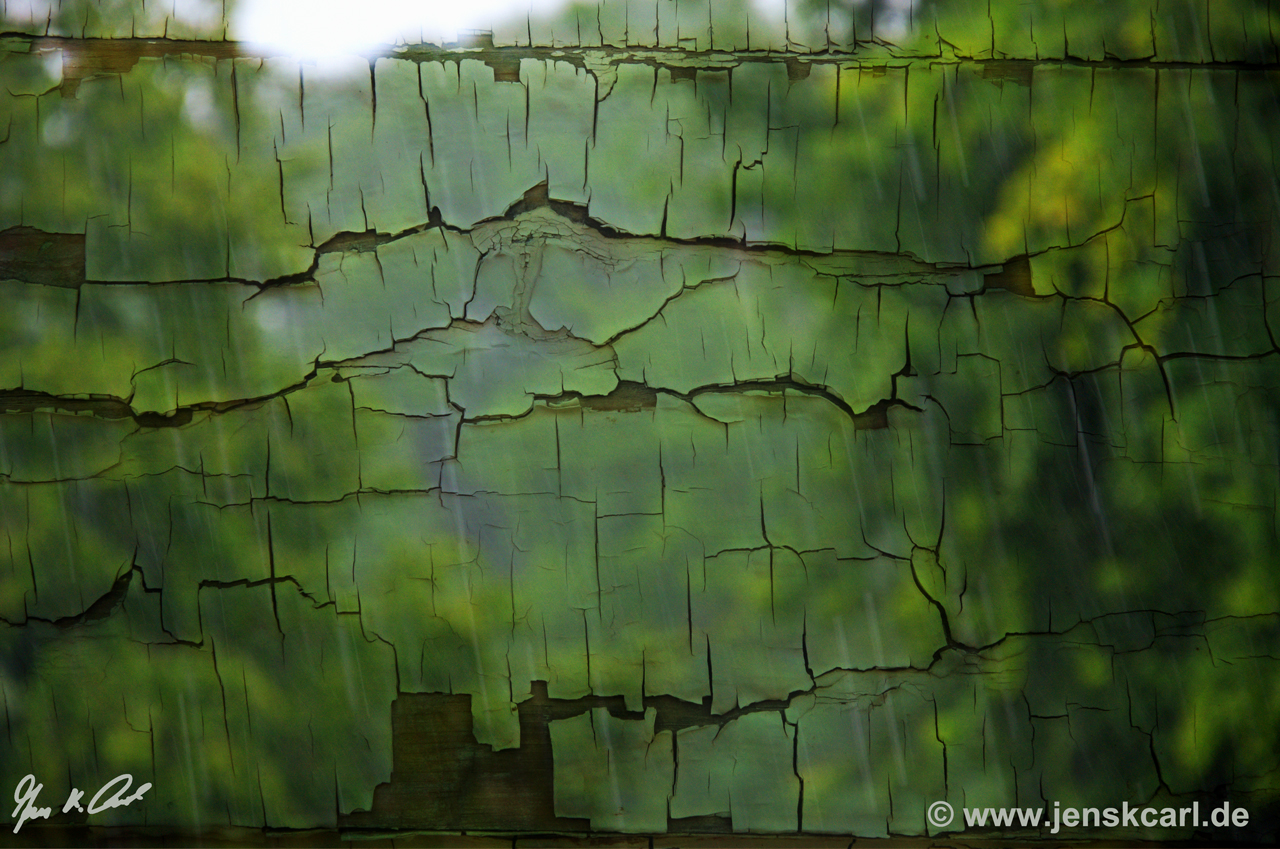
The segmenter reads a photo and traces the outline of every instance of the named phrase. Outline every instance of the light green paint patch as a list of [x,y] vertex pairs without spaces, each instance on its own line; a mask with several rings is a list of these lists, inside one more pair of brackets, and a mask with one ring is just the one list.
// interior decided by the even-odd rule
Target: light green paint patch
[[653,733],[656,711],[648,709],[643,720],[614,719],[605,709],[594,709],[571,719],[554,721],[549,724],[555,763],[555,811],[558,816],[589,818],[593,829],[634,833],[663,831],[666,827],[668,802],[674,777],[671,732]]
[[400,416],[417,417],[445,417],[455,414],[448,401],[448,388],[445,380],[424,377],[407,368],[396,368],[360,375],[350,383],[356,408],[383,412]]
[[411,490],[425,491],[439,486],[438,463],[454,453],[457,430],[457,415],[426,418],[393,415],[359,408],[354,413],[356,437],[359,454],[359,481],[361,488],[379,491]]
[[572,338],[533,339],[527,336],[508,333],[493,323],[480,326],[456,325],[449,329],[425,334],[413,343],[400,347],[413,367],[423,374],[450,378],[450,397],[453,403],[464,411],[467,418],[522,415],[532,409],[536,395],[552,396],[567,392],[595,395],[608,394],[616,385],[612,352]]
[[595,256],[569,244],[552,242],[541,251],[536,288],[529,309],[534,319],[549,331],[564,330],[599,345],[637,324],[637,317],[652,315],[666,299],[679,290],[680,281],[665,279],[660,254],[655,257],[652,248],[641,252],[635,244],[630,251],[616,251],[623,256]]
[[[802,642],[804,611],[798,597],[805,583],[802,561],[791,551],[775,549],[758,549],[750,551],[728,551],[707,559],[705,566],[705,589],[693,599],[693,627],[709,645],[713,713],[723,713],[764,700],[785,700],[794,692],[809,689],[813,683],[805,668]],[[719,617],[721,610],[735,610],[733,617]]]
[[268,427],[269,451],[267,486],[269,495],[295,501],[332,501],[359,489],[360,461],[350,389],[346,382],[319,381],[300,391],[269,402],[270,416]]
[[672,817],[719,815],[730,817],[735,832],[787,832],[796,830],[800,782],[793,768],[794,729],[784,722],[781,713],[770,711],[746,714],[721,726],[703,726],[682,731],[677,735],[678,757],[676,791],[671,801]]
[[121,441],[137,428],[132,419],[95,420],[92,416],[35,412],[24,415],[0,416],[0,473],[12,481],[29,482],[87,478],[102,473],[118,463],[121,458]]
[[821,831],[885,836],[903,831],[925,832],[925,806],[946,796],[943,750],[935,735],[933,705],[924,696],[910,689],[896,689],[885,680],[853,674],[822,681],[828,688],[813,709],[798,719],[798,771],[805,784],[803,819],[806,828]]
[[803,560],[809,587],[823,587],[822,593],[809,594],[805,602],[805,631],[809,665],[817,676],[834,669],[859,669],[908,667],[927,668],[935,653],[946,644],[940,618],[916,586],[909,563],[882,557],[855,560],[837,558],[833,550],[804,553]]

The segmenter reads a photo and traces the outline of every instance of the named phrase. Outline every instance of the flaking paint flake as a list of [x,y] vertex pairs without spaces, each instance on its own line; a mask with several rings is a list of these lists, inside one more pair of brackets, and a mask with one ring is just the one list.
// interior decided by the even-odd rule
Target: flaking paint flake
[[[533,834],[806,834],[927,839],[964,829],[930,822],[927,806],[1212,805],[1224,794],[1253,814],[1248,827],[1080,830],[1067,838],[1267,842],[1280,812],[1277,367],[1277,11],[1273,2],[992,3],[983,16],[960,4],[623,1],[518,16],[461,40],[404,32],[398,45],[324,65],[249,48],[203,6],[85,2],[0,6],[0,644],[0,789],[38,775],[46,804],[125,772],[152,785],[143,800],[102,813],[56,812],[57,833],[90,843],[89,826],[263,839],[279,830]],[[964,835],[1036,841],[1044,831]]]

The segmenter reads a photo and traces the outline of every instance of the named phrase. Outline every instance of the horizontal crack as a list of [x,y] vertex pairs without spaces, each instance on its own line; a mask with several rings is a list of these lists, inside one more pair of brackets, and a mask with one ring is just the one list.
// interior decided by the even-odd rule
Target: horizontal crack
[[[803,78],[803,65],[847,63],[852,60],[873,60],[873,64],[901,66],[910,62],[969,64],[996,69],[987,75],[1011,80],[1024,73],[1020,68],[1059,65],[1091,68],[1266,71],[1280,68],[1280,63],[1210,59],[1206,61],[1161,60],[1153,56],[1124,59],[1117,58],[1087,59],[1067,55],[1057,56],[982,58],[959,53],[953,46],[944,54],[941,44],[928,52],[907,52],[896,46],[874,40],[859,40],[853,50],[843,50],[828,44],[825,49],[803,52],[762,49],[732,50],[692,50],[680,47],[592,46],[495,46],[491,33],[479,32],[455,42],[442,44],[386,45],[351,53],[371,59],[390,58],[419,62],[476,59],[503,69],[524,58],[563,61],[588,70],[588,57],[613,62],[685,69],[697,61],[715,70],[738,62],[781,62],[789,64],[791,78]],[[190,55],[219,59],[268,58],[282,53],[257,44],[230,40],[191,40],[164,38],[78,38],[7,32],[0,36],[29,43],[34,50],[63,50],[65,79],[77,81],[97,75],[128,72],[139,58]]]

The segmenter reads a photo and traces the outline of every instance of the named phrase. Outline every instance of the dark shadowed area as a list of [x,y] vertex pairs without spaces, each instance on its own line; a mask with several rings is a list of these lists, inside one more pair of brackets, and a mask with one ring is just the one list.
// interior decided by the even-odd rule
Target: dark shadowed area
[[[484,28],[439,36],[445,10],[394,19],[386,2],[299,11],[299,27],[374,39],[334,55],[295,55],[247,30],[244,1],[10,0],[0,3],[0,775],[5,845],[743,846],[1274,845],[1280,834],[1280,12],[1276,0],[770,0],[616,0],[489,11]],[[1104,810],[1154,808],[1151,822],[1102,822]],[[119,775],[132,777],[112,808],[88,802]],[[1016,808],[1043,818],[1000,823],[991,812]],[[1055,805],[1087,814],[1055,830]]]

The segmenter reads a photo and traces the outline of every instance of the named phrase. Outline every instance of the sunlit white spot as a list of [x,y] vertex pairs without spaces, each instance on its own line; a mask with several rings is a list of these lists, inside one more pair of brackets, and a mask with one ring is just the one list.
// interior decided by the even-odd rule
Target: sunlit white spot
[[394,44],[432,43],[441,45],[458,42],[459,34],[474,30],[489,30],[505,22],[526,20],[530,16],[551,15],[567,4],[567,0],[475,0],[444,2],[437,0],[363,0],[349,3],[342,0],[246,0],[237,7],[232,23],[232,38],[249,42],[259,49],[305,58],[322,58],[342,54],[363,53]]
[[206,130],[211,130],[217,126],[219,115],[212,88],[205,80],[193,80],[189,82],[184,95],[183,110],[188,121],[193,125]]

